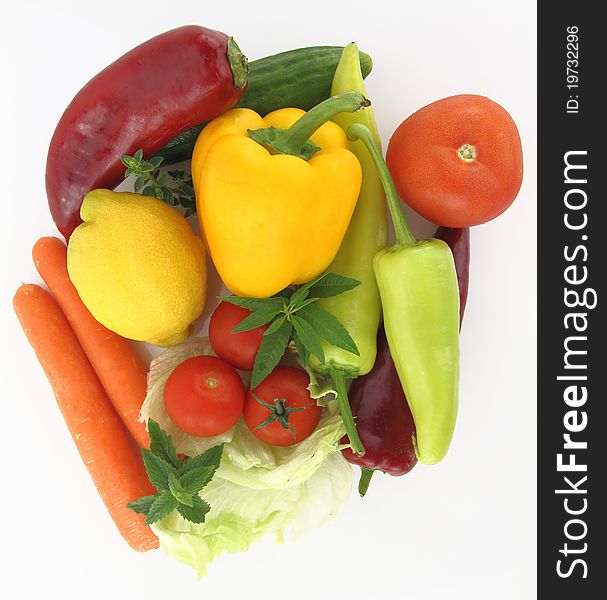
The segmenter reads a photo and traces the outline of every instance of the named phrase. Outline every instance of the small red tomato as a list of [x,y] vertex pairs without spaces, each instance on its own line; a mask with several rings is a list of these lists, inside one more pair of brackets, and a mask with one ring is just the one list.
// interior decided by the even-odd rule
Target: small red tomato
[[311,397],[308,390],[309,378],[305,372],[292,367],[278,366],[266,379],[253,390],[247,393],[243,415],[246,423],[255,437],[274,446],[289,446],[301,441],[309,436],[317,426],[321,415],[321,409]]
[[521,142],[516,124],[505,109],[488,98],[476,95],[458,95],[439,100],[419,110],[408,118],[396,129],[388,145],[386,161],[400,197],[413,209],[428,220],[444,227],[462,228],[484,223],[498,216],[508,208],[519,192],[523,175],[523,162]]
[[257,353],[259,349],[263,335],[269,325],[261,326],[249,331],[233,333],[233,329],[242,321],[251,314],[249,310],[224,301],[219,304],[211,316],[209,324],[209,339],[215,353],[236,368],[252,372]]
[[244,404],[244,388],[241,378],[235,369],[222,359],[214,356],[196,356],[185,361],[176,367],[169,376],[164,389],[164,403],[168,415],[175,425],[188,434],[203,437],[209,437],[225,432],[234,425],[242,413]]

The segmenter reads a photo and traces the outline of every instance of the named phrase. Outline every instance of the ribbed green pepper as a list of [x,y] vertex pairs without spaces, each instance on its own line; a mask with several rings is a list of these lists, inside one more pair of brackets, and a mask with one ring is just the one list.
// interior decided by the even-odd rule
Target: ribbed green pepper
[[374,159],[384,186],[396,235],[397,244],[377,253],[374,260],[374,268],[383,308],[384,324],[389,347],[405,394],[413,415],[416,428],[415,448],[419,462],[433,465],[443,459],[449,447],[455,426],[458,406],[459,362],[459,297],[457,279],[452,253],[448,245],[440,239],[416,240],[408,226],[387,167],[369,129],[361,125],[352,125],[348,130],[348,138],[363,140]]
[[[327,270],[358,280],[361,284],[353,289],[337,296],[317,300],[318,304],[336,317],[346,328],[358,348],[359,356],[327,343],[323,343],[325,362],[321,365],[316,357],[311,357],[310,366],[319,373],[332,376],[345,420],[349,417],[344,412],[349,412],[345,379],[367,374],[374,365],[376,354],[376,338],[381,315],[381,303],[373,269],[373,256],[387,244],[387,219],[384,190],[372,157],[362,141],[353,141],[349,148],[358,158],[362,168],[362,184],[356,207],[337,256]],[[331,93],[335,95],[353,91],[366,95],[357,46],[352,42],[344,50],[334,76]],[[368,107],[353,113],[341,113],[332,119],[345,130],[352,124],[359,123],[366,125],[373,134],[376,143],[380,144],[372,109]],[[350,439],[353,450],[360,454],[363,449],[358,439]]]

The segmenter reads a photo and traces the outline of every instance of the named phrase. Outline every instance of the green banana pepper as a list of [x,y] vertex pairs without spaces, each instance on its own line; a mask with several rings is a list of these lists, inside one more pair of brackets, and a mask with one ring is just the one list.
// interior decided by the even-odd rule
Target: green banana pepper
[[397,244],[379,251],[374,258],[374,269],[383,308],[384,324],[388,343],[401,383],[415,422],[416,432],[414,443],[418,460],[426,464],[434,464],[443,459],[449,447],[454,431],[458,407],[459,361],[459,296],[457,278],[453,257],[449,247],[442,239],[416,240],[408,227],[397,193],[385,162],[370,130],[362,125],[356,124],[347,129],[349,139],[360,139],[364,142],[373,157],[385,190],[396,236]]
[[[359,356],[323,341],[325,361],[322,365],[315,356],[311,357],[310,366],[321,375],[330,375],[334,382],[344,419],[348,418],[347,393],[345,380],[369,373],[375,363],[377,333],[381,315],[381,303],[373,269],[373,256],[387,244],[387,219],[384,189],[372,157],[362,141],[355,141],[350,144],[350,149],[358,158],[362,168],[362,184],[356,207],[339,251],[328,270],[360,281],[360,285],[349,291],[334,297],[320,299],[316,303],[336,317],[346,328],[358,348]],[[360,64],[359,53],[356,44],[352,43],[345,47],[334,75],[331,93],[335,95],[353,91],[359,92],[366,96]],[[366,125],[372,132],[376,143],[380,144],[372,109],[368,107],[352,113],[341,113],[332,119],[345,130],[352,124],[359,123]],[[361,454],[364,450],[359,440],[349,439],[354,452]]]

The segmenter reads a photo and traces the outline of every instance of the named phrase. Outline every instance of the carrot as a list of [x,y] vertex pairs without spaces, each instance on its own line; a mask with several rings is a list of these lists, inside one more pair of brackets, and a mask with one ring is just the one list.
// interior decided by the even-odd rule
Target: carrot
[[155,492],[147,476],[140,454],[122,421],[109,400],[66,318],[49,293],[36,285],[26,284],[17,289],[13,304],[22,327],[40,362],[55,394],[60,409],[77,448],[108,511],[122,535],[132,548],[140,552],[158,547],[158,540],[149,527],[144,525],[144,518],[126,507],[127,503]]
[[67,263],[67,248],[62,241],[54,237],[43,237],[33,246],[32,255],[36,268],[54,296],[68,320],[99,379],[116,410],[120,415],[131,434],[141,447],[149,448],[150,440],[144,424],[138,420],[140,409],[146,395],[147,369],[136,354],[128,341],[97,322],[83,303],[68,276]]

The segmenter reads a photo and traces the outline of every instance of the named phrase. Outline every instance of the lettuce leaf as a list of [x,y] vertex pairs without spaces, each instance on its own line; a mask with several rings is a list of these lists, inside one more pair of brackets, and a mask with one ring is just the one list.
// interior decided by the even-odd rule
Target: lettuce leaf
[[242,419],[229,431],[213,438],[201,438],[185,434],[172,423],[164,408],[163,391],[168,376],[178,364],[193,356],[213,353],[207,338],[198,338],[168,350],[153,360],[148,379],[148,393],[141,411],[141,419],[153,418],[172,438],[178,452],[193,456],[219,443],[225,443],[221,464],[213,479],[204,489],[201,494],[211,507],[204,524],[192,524],[175,512],[152,526],[165,553],[182,563],[194,568],[199,577],[204,576],[208,564],[221,553],[246,551],[256,540],[271,535],[279,542],[294,538],[308,530],[323,524],[340,510],[349,495],[352,481],[352,469],[342,455],[340,441],[345,432],[341,417],[326,408],[316,430],[302,442],[289,447],[270,446],[253,436]]
[[253,489],[216,476],[204,491],[204,496],[211,506],[205,524],[195,525],[185,520],[176,512],[151,527],[159,538],[161,549],[168,555],[194,569],[199,577],[205,575],[208,563],[224,552],[245,552],[251,544],[265,536],[272,535],[278,543],[294,539],[306,531],[322,525],[336,514],[343,506],[350,492],[352,477],[351,467],[340,453],[332,453],[311,476],[297,485],[277,488]]

